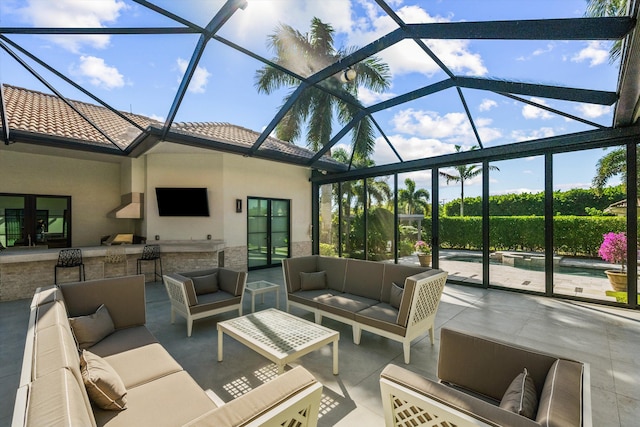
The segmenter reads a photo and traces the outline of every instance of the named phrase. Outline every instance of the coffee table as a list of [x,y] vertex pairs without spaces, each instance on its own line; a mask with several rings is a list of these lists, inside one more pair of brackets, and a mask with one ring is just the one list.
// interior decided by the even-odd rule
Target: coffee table
[[324,327],[282,311],[273,308],[217,323],[218,337],[218,361],[223,362],[223,336],[226,334],[275,363],[278,367],[278,374],[282,374],[286,364],[295,360],[330,343],[333,343],[333,374],[338,376],[338,350],[339,332]]

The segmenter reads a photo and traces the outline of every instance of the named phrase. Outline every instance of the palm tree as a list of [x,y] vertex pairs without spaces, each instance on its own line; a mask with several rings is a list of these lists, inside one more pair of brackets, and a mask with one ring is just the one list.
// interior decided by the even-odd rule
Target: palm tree
[[[464,216],[464,185],[466,181],[474,178],[482,173],[482,169],[480,164],[473,164],[471,165],[464,165],[454,166],[453,169],[457,172],[457,176],[440,170],[440,176],[446,179],[447,185],[452,181],[461,183],[461,188],[460,217]],[[455,145],[456,152],[461,152],[461,145]],[[495,166],[489,166],[489,170],[500,170]],[[480,148],[477,146],[471,146],[471,151]]]
[[[346,126],[361,109],[362,105],[357,98],[359,85],[375,92],[382,92],[390,86],[389,66],[376,57],[370,57],[350,67],[356,72],[355,78],[348,82],[343,80],[340,73],[320,82],[319,86],[331,89],[341,94],[343,99],[334,96],[315,86],[306,88],[275,128],[276,135],[279,139],[292,142],[302,137],[303,129],[306,125],[306,134],[307,146],[316,152],[331,140],[333,119]],[[308,77],[347,56],[357,49],[354,47],[339,49],[334,48],[333,27],[314,17],[311,22],[310,32],[303,34],[289,25],[281,24],[268,39],[268,46],[276,52],[272,61],[294,72],[299,76]],[[267,65],[256,72],[256,85],[258,92],[269,94],[283,87],[294,88],[300,84],[299,80],[284,72],[271,66]],[[371,117],[365,116],[354,128],[351,133],[354,158],[368,158],[374,149],[375,137]],[[322,187],[321,192],[321,216],[328,219],[331,214],[331,192]],[[320,240],[326,242],[331,241],[331,221],[323,219]],[[291,93],[283,99],[283,104],[288,101]]]
[[[621,16],[626,15],[628,2],[627,0],[588,0],[587,10],[586,10],[585,15],[589,17],[598,17]],[[615,62],[620,57],[622,48],[622,39],[620,39],[615,41],[611,48],[610,47],[609,58],[611,63]]]
[[[307,145],[316,152],[331,140],[333,120],[337,120],[342,125],[346,125],[364,107],[357,98],[359,85],[375,92],[382,92],[390,86],[389,66],[376,57],[370,57],[350,67],[357,72],[353,81],[344,81],[339,73],[318,84],[339,93],[349,102],[334,96],[315,86],[307,87],[276,127],[276,136],[280,139],[291,142],[302,137],[303,127],[307,125],[306,135]],[[275,56],[272,61],[304,77],[310,76],[354,52],[356,47],[338,49],[334,48],[333,27],[317,18],[312,18],[310,32],[303,34],[286,24],[281,24],[269,38],[269,47],[275,51]],[[256,85],[258,92],[269,94],[283,87],[296,88],[301,81],[275,68],[267,65],[256,72]],[[373,152],[375,140],[371,118],[366,116],[354,128],[352,134],[352,145],[356,156],[366,158]],[[290,98],[290,94],[285,97],[283,104]]]
[[[596,165],[596,175],[591,182],[597,192],[601,192],[602,190],[610,179],[616,176],[621,176],[622,186],[626,186],[627,178],[626,149],[624,146],[613,150],[599,159]],[[640,173],[636,178],[636,185],[640,185]],[[640,168],[640,158],[637,158],[637,164]]]
[[424,213],[424,214],[428,213],[428,202],[430,195],[428,191],[424,189],[416,189],[416,183],[412,179],[408,178],[404,181],[406,188],[398,190],[398,202],[404,209],[405,214]]

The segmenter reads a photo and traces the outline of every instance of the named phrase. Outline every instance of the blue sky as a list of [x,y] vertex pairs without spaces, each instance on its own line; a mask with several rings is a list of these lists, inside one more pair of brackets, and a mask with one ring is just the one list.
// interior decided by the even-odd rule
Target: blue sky
[[[198,38],[194,35],[162,36],[41,36],[13,35],[9,38],[45,61],[116,108],[165,120],[179,83]],[[427,44],[456,75],[475,76],[584,88],[615,91],[619,66],[608,62],[608,42],[426,40]],[[249,0],[248,8],[236,12],[218,34],[267,58],[272,57],[265,40],[281,22],[306,32],[312,16],[334,25],[336,46],[364,46],[398,27],[372,0]],[[208,122],[229,122],[261,132],[278,110],[287,89],[271,95],[258,94],[254,86],[256,70],[263,64],[215,41],[209,42],[175,121]],[[476,143],[455,88],[378,113],[374,116],[405,161],[453,152],[456,143],[468,149]],[[0,4],[0,27],[178,26],[170,20],[128,0],[3,0]],[[582,17],[586,6],[586,0],[485,0],[388,1],[388,5],[407,23]],[[485,147],[593,129],[588,126],[492,93],[462,89]],[[404,41],[377,54],[389,64],[392,77],[389,91],[380,95],[360,88],[359,97],[367,106],[444,79],[446,75],[412,41]],[[543,158],[533,158],[499,163],[500,172],[491,173],[491,194],[543,190]],[[556,189],[589,187],[597,159],[606,153],[601,149],[583,153],[557,156],[554,163]],[[220,0],[151,1],[204,27],[224,2]],[[612,122],[613,108],[543,99],[538,102],[607,126]],[[48,92],[46,88],[2,52],[0,60],[0,79],[5,83]],[[70,99],[87,100],[84,95],[30,62],[40,73]],[[397,161],[383,139],[378,137],[374,159],[378,165]],[[430,188],[430,174],[417,172],[401,176],[413,178],[421,187]],[[442,186],[440,200],[451,200],[459,195],[458,185]],[[466,196],[480,195],[480,177],[466,186]]]

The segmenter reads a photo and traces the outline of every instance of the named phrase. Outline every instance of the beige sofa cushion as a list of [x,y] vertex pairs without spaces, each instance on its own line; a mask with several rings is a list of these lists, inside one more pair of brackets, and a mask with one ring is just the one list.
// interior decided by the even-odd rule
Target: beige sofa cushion
[[322,290],[326,288],[326,271],[320,271],[318,272],[314,272],[308,273],[304,272],[300,272],[300,284],[301,290],[305,291],[316,290]]
[[166,375],[181,371],[182,367],[173,358],[159,343],[145,345],[105,357],[105,359],[119,375],[127,389],[149,382]]
[[[60,284],[70,318],[87,315],[94,313],[100,305],[104,304],[108,309],[116,329],[144,325],[146,321],[144,275],[136,275],[69,283]],[[109,288],[109,292],[104,291],[105,287]]]
[[385,265],[381,263],[352,259],[348,259],[344,283],[344,292],[379,301],[381,297],[383,276]]
[[118,354],[133,349],[155,343],[158,341],[144,325],[135,327],[122,329],[116,331],[89,349],[93,353],[103,357]]
[[287,297],[290,301],[300,303],[314,308],[318,308],[318,301],[334,296],[335,291],[331,291],[324,289],[326,290],[299,291],[292,293],[288,293]]
[[512,382],[507,389],[499,405],[500,408],[513,412],[531,419],[536,415],[538,404],[538,397],[533,381],[525,368],[523,372],[519,374]]
[[[438,377],[442,380],[491,398],[500,401],[508,387],[516,376],[526,367],[534,382],[536,390],[542,390],[548,371],[557,358],[553,356],[535,352],[493,339],[471,335],[446,328],[441,328],[440,353],[438,360]],[[466,369],[459,369],[462,365]]]
[[318,308],[329,313],[332,313],[351,320],[355,320],[355,314],[360,311],[377,304],[377,300],[367,298],[356,295],[343,293],[341,294],[317,300]]
[[65,325],[69,327],[68,315],[64,303],[61,301],[52,301],[50,302],[39,305],[36,310],[36,332],[38,331],[54,325]]
[[[399,309],[401,304],[404,291],[404,286],[400,286],[393,282],[390,293],[390,297],[388,301],[388,304],[397,309]],[[394,323],[397,319],[397,315],[394,321]]]
[[246,281],[246,272],[235,271],[230,269],[220,268],[218,271],[218,285],[221,290],[225,291],[234,296],[242,296],[244,282]]
[[218,281],[218,272],[206,275],[193,277],[191,279],[193,283],[195,294],[199,295],[217,292],[219,290]]
[[559,359],[552,366],[548,373],[541,394],[536,419],[541,425],[552,427],[557,427],[571,425],[582,425],[582,378],[584,367],[581,363],[569,360]]
[[539,427],[538,423],[520,415],[502,409],[490,403],[467,394],[459,390],[423,377],[402,367],[390,364],[381,372],[381,377],[403,386],[417,393],[454,408],[468,415],[481,420],[491,426],[528,427]]
[[317,382],[313,376],[303,367],[299,366],[243,395],[241,399],[235,399],[216,409],[199,417],[187,425],[191,426],[238,426],[245,425],[273,408],[287,399],[297,394]]
[[345,258],[329,257],[315,256],[317,264],[317,271],[325,271],[327,275],[327,288],[340,292],[344,292],[346,269],[349,260]]
[[427,267],[421,267],[398,264],[384,263],[384,270],[381,297],[381,302],[390,303],[390,295],[392,284],[395,283],[400,286],[404,286],[405,280],[408,277],[426,271],[431,270]]
[[115,327],[108,310],[103,303],[92,315],[74,317],[69,319],[70,324],[77,343],[80,350],[86,349],[94,345],[115,331]]
[[[111,427],[152,426],[181,426],[216,407],[214,403],[186,371],[180,371],[128,389],[127,396],[127,409],[119,412],[109,411],[96,408],[94,414],[98,425]],[[159,402],[166,402],[166,404],[159,404]]]
[[355,321],[364,325],[368,325],[380,329],[387,331],[399,336],[406,336],[406,328],[397,324],[396,321],[398,314],[398,310],[386,303],[380,303],[355,313]]
[[45,287],[41,287],[38,292],[34,295],[34,299],[32,303],[33,306],[39,306],[55,301],[59,301],[64,302],[64,298],[61,291],[57,285],[53,285]]
[[127,391],[120,377],[110,365],[102,358],[86,350],[83,350],[80,359],[81,371],[85,387],[90,398],[98,407],[106,410],[119,411],[126,408],[126,397]]
[[304,257],[288,258],[283,260],[283,272],[286,277],[287,291],[290,293],[301,290],[301,278],[300,273],[305,272],[309,273],[318,271],[317,261],[319,257],[315,256],[308,256]]
[[190,313],[193,314],[201,313],[220,308],[227,307],[231,305],[240,304],[241,300],[241,296],[234,296],[227,292],[223,291],[220,291],[215,293],[205,294],[200,295],[198,299],[199,303],[195,306],[189,307]]
[[86,393],[83,386],[77,382],[73,374],[67,369],[61,368],[35,380],[31,384],[29,392],[29,404],[27,410],[27,418],[29,425],[38,426],[48,426],[52,425],[65,426],[97,426],[89,407],[84,404]]

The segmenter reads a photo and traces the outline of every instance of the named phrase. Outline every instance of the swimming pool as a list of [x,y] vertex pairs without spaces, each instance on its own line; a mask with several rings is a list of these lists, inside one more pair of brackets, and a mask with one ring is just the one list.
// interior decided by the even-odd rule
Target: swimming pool
[[[599,268],[594,268],[560,265],[554,265],[553,269],[554,273],[575,275],[576,276],[599,278],[606,279],[606,276],[603,270]],[[482,263],[482,256],[462,255],[451,255],[442,259],[442,261],[454,261],[463,262]],[[545,269],[543,265],[529,264],[515,266],[511,266],[504,264],[498,260],[490,259],[490,265],[502,265],[512,268],[533,271],[544,271]]]

